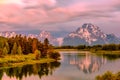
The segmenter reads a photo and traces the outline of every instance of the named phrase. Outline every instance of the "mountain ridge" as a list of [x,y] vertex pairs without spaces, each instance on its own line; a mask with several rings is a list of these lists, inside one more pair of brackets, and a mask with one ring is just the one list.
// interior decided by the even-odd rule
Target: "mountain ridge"
[[72,46],[77,45],[81,45],[79,44],[84,45],[91,45],[104,44],[115,43],[116,44],[120,43],[120,39],[116,36],[113,34],[105,34],[104,31],[103,33],[99,27],[94,25],[90,23],[86,23],[81,26],[83,27],[80,27],[75,31],[68,34],[68,36],[66,36],[63,40],[63,45],[74,45]]
[[[116,35],[112,34],[106,34],[97,26],[90,23],[86,23],[84,24],[80,27],[78,27],[75,31],[68,33],[69,32],[60,31],[62,32],[57,32],[41,31],[36,32],[36,34],[30,34],[32,33],[24,34],[22,31],[22,37],[23,36],[25,36],[33,38],[37,38],[42,41],[44,41],[45,38],[48,38],[51,44],[56,45],[54,46],[69,45],[75,46],[78,45],[90,45],[105,44],[109,44],[113,43],[118,44],[120,43],[120,37],[119,39]],[[0,36],[6,37],[10,38],[8,37],[15,37],[17,35],[21,34],[21,33],[18,33],[14,31],[3,31],[5,32],[0,32]]]
[[[46,31],[42,31],[38,34],[21,34],[22,37],[23,36],[24,37],[25,35],[28,39],[29,37],[32,38],[36,38],[42,42],[43,42],[45,38],[49,38],[48,39],[50,43],[51,44],[55,45],[59,45],[63,43],[61,43],[62,41],[61,40],[63,39],[60,38],[56,38],[53,36],[52,35],[50,32]],[[5,32],[0,32],[0,36],[8,38],[15,37],[16,35],[20,35],[20,34],[21,33],[17,33],[13,31],[3,31]],[[60,43],[60,41],[61,41],[61,42]]]

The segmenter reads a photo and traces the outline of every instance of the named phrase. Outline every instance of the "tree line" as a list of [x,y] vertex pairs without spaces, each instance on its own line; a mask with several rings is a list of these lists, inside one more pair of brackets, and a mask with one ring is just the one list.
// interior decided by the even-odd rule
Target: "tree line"
[[[9,55],[7,54],[12,55],[22,55],[22,54],[26,55],[32,53],[36,54],[36,59],[40,58],[41,57],[49,57],[47,56],[54,58],[56,58],[60,56],[60,54],[58,52],[54,51],[53,46],[50,44],[48,39],[47,38],[43,40],[45,41],[42,42],[40,41],[36,38],[32,38],[20,35],[16,35],[15,37],[8,38],[0,37],[0,56]],[[54,54],[56,55],[53,55]]]
[[91,46],[85,45],[71,46],[69,45],[65,46],[55,47],[57,49],[73,49],[86,50],[93,50],[97,51],[98,50],[102,50],[111,51],[112,50],[113,51],[120,50],[120,44],[106,44],[102,45],[95,45]]

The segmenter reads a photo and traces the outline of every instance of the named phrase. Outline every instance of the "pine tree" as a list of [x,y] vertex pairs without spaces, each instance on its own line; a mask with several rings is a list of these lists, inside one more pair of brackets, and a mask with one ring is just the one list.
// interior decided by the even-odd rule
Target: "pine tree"
[[22,55],[22,49],[20,45],[19,44],[17,51],[18,54],[21,55]]
[[6,40],[5,45],[5,46],[8,52],[8,54],[10,50],[8,42]]
[[16,42],[15,42],[12,49],[11,54],[14,55],[17,53],[17,46]]
[[3,50],[2,54],[5,55],[9,54],[8,53],[8,51],[6,47],[4,47]]
[[45,37],[44,44],[47,48],[49,44],[49,40],[46,38]]
[[43,57],[47,57],[47,52],[49,48],[49,40],[46,38],[44,41],[43,51],[44,49],[43,53]]
[[34,54],[34,52],[37,48],[37,41],[34,37],[32,45],[32,51]]

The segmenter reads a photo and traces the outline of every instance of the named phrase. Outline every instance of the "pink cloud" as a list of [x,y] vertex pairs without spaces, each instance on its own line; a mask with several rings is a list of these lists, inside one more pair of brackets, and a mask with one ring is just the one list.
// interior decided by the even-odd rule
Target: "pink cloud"
[[[81,21],[86,19],[89,18],[93,20],[93,21],[97,21],[96,18],[101,20],[102,21],[108,20],[109,18],[109,16],[114,16],[114,12],[111,12],[111,10],[113,10],[116,5],[120,4],[120,2],[117,0],[104,0],[92,2],[86,1],[87,2],[82,1],[84,2],[79,1],[73,4],[62,6],[58,6],[57,0],[24,0],[24,1],[23,5],[12,4],[0,5],[0,22],[12,23],[19,24],[25,24],[36,25],[53,23],[57,23],[64,22],[62,23],[69,21],[73,19],[79,18]],[[116,20],[118,21],[120,17],[120,16],[116,16],[115,19]]]
[[20,12],[21,10],[19,6],[15,5],[11,4],[13,5],[0,5],[0,19],[1,17],[0,21],[7,22],[9,23],[10,22],[18,23],[19,21],[19,14],[21,16]]

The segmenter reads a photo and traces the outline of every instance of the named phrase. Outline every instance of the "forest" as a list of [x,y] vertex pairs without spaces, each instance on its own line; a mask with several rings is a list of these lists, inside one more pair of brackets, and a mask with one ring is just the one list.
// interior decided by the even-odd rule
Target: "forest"
[[40,41],[36,38],[32,38],[20,35],[16,35],[16,37],[7,38],[1,37],[0,38],[0,56],[1,58],[7,55],[22,55],[35,54],[35,59],[45,58],[50,57],[48,58],[58,59],[60,56],[60,54],[56,51],[53,49],[53,47],[49,42],[47,38],[42,42]]

